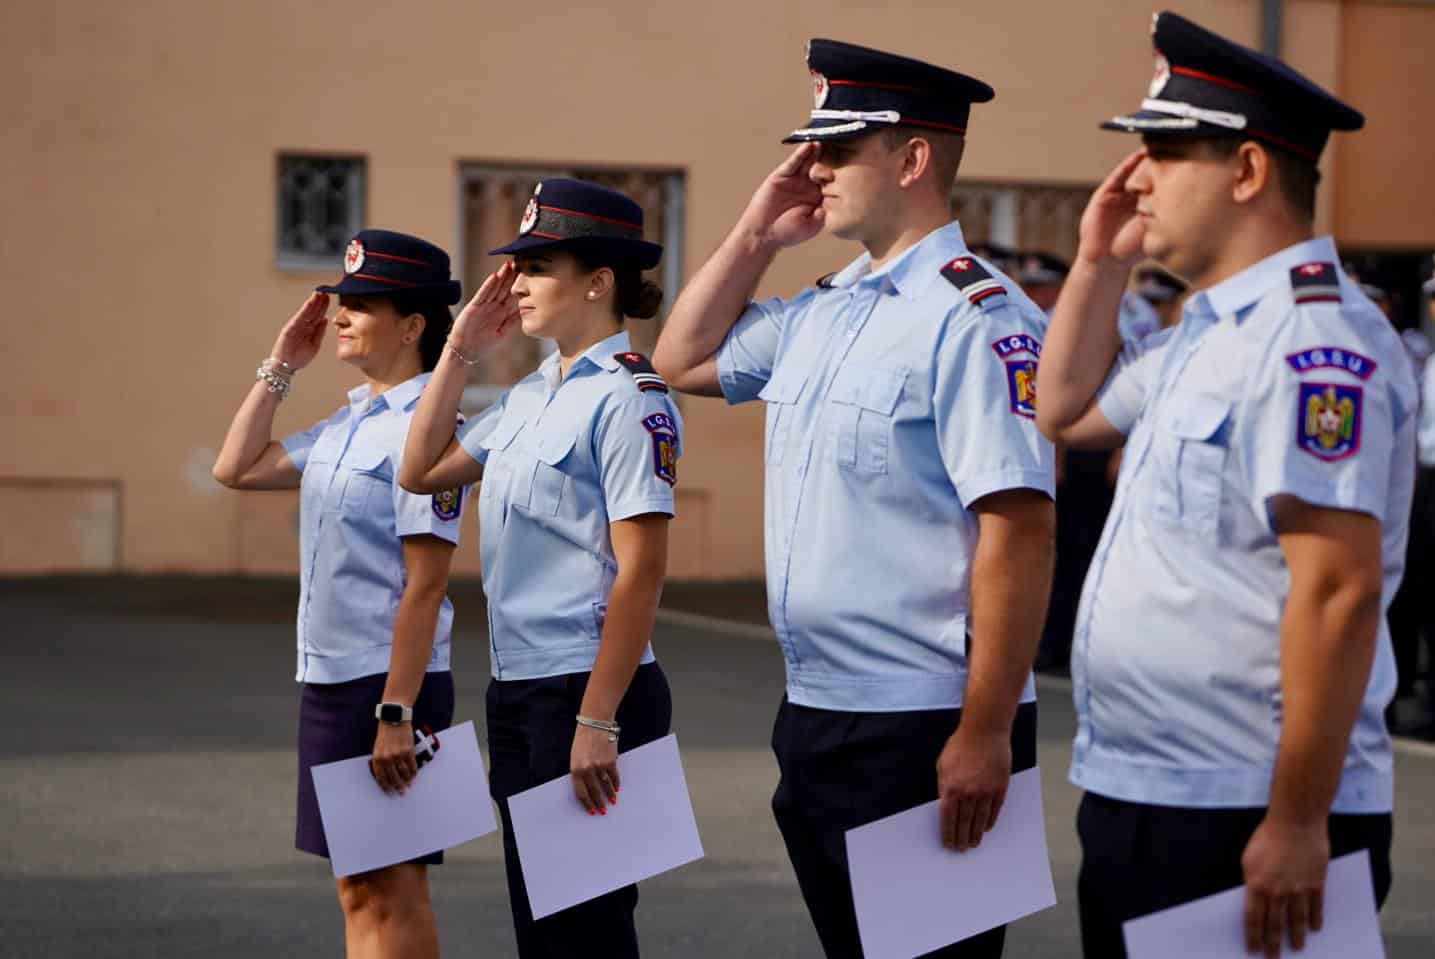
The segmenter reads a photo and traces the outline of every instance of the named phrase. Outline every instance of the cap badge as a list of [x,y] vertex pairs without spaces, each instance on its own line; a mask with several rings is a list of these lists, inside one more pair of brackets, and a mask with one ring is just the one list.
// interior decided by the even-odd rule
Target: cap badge
[[1170,64],[1164,55],[1157,54],[1155,60],[1155,71],[1149,87],[1148,94],[1150,98],[1158,98],[1171,78]]
[[520,236],[525,235],[531,231],[536,225],[539,215],[540,208],[536,193],[528,202],[518,230]]
[[830,85],[828,79],[821,73],[816,71],[812,71],[813,92],[815,109],[821,109],[826,102],[830,92]]
[[352,274],[361,269],[365,261],[365,247],[359,239],[354,239],[347,245],[344,256],[344,269],[346,274]]

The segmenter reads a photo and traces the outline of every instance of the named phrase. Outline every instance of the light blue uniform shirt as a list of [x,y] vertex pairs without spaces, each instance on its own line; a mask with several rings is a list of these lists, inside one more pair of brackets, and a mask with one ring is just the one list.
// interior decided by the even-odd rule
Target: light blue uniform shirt
[[[617,567],[608,524],[648,513],[673,514],[677,458],[681,452],[681,418],[668,392],[640,389],[633,375],[614,358],[630,349],[626,331],[594,345],[571,364],[568,375],[560,381],[557,353],[505,393],[496,404],[459,430],[460,444],[484,469],[479,492],[480,550],[488,612],[493,677],[500,680],[529,679],[589,671],[595,660]],[[650,646],[641,662],[655,660]]]
[[[1386,318],[1336,266],[1326,300],[1297,301],[1291,270],[1312,263],[1339,264],[1333,241],[1325,237],[1293,246],[1191,298],[1179,325],[1126,349],[1099,395],[1100,411],[1128,438],[1114,503],[1085,584],[1074,637],[1073,676],[1078,725],[1070,777],[1077,786],[1118,800],[1177,807],[1266,807],[1281,728],[1280,625],[1290,578],[1268,510],[1272,497],[1288,493],[1312,505],[1370,513],[1381,521],[1384,580],[1382,614],[1401,579],[1414,474],[1416,387],[1406,353]],[[1383,716],[1397,680],[1386,623],[1381,615],[1377,654],[1332,811],[1374,814],[1392,809],[1392,752]]]
[[[399,465],[413,409],[430,374],[421,374],[370,399],[368,385],[349,391],[349,404],[321,422],[282,441],[291,461],[302,474],[300,505],[300,581],[297,680],[310,683],[335,683],[388,672],[395,619],[407,579],[401,537],[429,534],[457,544],[463,491],[430,496],[409,493],[396,482]],[[443,599],[427,671],[450,669],[451,601]]]
[[[787,697],[795,704],[845,711],[882,712],[960,707],[966,684],[970,569],[979,526],[971,505],[988,494],[1020,487],[1053,493],[1053,453],[1033,424],[1034,374],[1046,317],[1014,284],[968,252],[956,222],[933,232],[875,273],[866,254],[830,278],[792,298],[751,303],[717,352],[720,387],[731,404],[761,398],[767,404],[765,542],[769,614],[787,663]],[[943,267],[961,256],[983,265],[1001,290],[975,303],[942,274]],[[1029,679],[1024,699],[1035,698]]]
[[1418,423],[1418,433],[1417,452],[1420,465],[1427,467],[1435,467],[1435,363],[1426,362],[1421,375],[1421,402]]

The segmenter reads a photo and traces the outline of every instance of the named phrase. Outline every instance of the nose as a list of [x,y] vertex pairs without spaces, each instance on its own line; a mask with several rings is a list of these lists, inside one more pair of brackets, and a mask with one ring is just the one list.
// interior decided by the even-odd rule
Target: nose
[[525,295],[528,291],[526,275],[519,271],[515,278],[511,288],[514,295],[520,296]]
[[344,328],[351,324],[351,320],[349,316],[349,310],[345,307],[341,307],[336,313],[332,320],[333,324],[338,328]]
[[833,170],[823,159],[819,153],[819,157],[809,166],[808,176],[809,180],[815,184],[820,185],[832,182],[833,176]]
[[1142,196],[1150,192],[1152,183],[1150,169],[1150,160],[1149,156],[1143,156],[1137,166],[1127,178],[1125,185],[1125,191]]

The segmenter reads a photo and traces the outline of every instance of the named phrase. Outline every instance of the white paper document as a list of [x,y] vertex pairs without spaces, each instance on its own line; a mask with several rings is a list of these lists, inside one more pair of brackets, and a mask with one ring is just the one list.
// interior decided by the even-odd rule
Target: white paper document
[[371,775],[368,755],[311,767],[334,875],[341,877],[403,862],[464,843],[496,830],[497,825],[474,727],[471,721],[437,733],[440,745],[432,760],[425,764],[404,794],[385,794]]
[[980,847],[961,853],[942,847],[937,800],[851,830],[846,835],[850,875],[863,951],[867,959],[910,959],[1054,905],[1056,899],[1047,850],[1039,770],[1033,768],[1013,775],[995,828],[984,835]]
[[564,776],[510,797],[509,808],[532,914],[537,919],[701,858],[703,852],[674,734],[619,755],[620,789],[616,805],[609,806],[605,816],[590,815],[575,797],[570,776]]
[[[1244,885],[1129,921],[1122,925],[1129,959],[1249,959],[1244,940]],[[1330,861],[1324,893],[1323,930],[1308,934],[1303,951],[1292,952],[1287,941],[1283,946],[1281,955],[1309,959],[1384,959],[1385,951],[1380,935],[1368,851],[1362,850]],[[1170,868],[1179,869],[1180,863],[1172,863]]]

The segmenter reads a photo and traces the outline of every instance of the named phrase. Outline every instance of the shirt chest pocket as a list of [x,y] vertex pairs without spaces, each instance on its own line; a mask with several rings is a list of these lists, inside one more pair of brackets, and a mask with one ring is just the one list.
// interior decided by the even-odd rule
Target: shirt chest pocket
[[381,450],[366,450],[349,453],[340,468],[342,476],[336,478],[343,486],[340,502],[340,509],[346,513],[375,511],[387,504],[391,507],[393,491],[393,472],[386,453]]
[[479,502],[484,506],[503,502],[508,495],[513,473],[510,449],[525,426],[523,419],[514,416],[504,416],[488,436],[482,439],[478,445],[486,452],[483,472],[479,487]]
[[1155,438],[1161,463],[1161,480],[1156,488],[1152,506],[1156,519],[1165,524],[1213,537],[1219,530],[1223,479],[1229,453],[1229,431],[1226,426],[1231,410],[1231,402],[1214,395],[1177,391],[1165,403],[1157,423]]
[[906,384],[907,370],[856,366],[842,368],[835,378],[830,393],[830,426],[835,459],[838,466],[858,473],[879,474],[887,473],[894,417]]
[[555,516],[559,511],[566,489],[573,480],[567,472],[574,469],[576,458],[570,456],[576,444],[576,434],[569,432],[565,434],[553,434],[535,438],[536,460],[532,474],[532,484],[527,500],[529,512]]
[[789,364],[776,370],[758,396],[767,403],[767,413],[765,447],[765,459],[768,464],[776,465],[782,462],[795,415],[797,402],[806,383],[807,371]]

